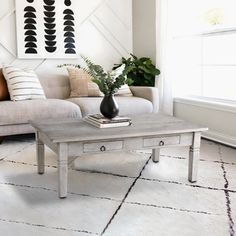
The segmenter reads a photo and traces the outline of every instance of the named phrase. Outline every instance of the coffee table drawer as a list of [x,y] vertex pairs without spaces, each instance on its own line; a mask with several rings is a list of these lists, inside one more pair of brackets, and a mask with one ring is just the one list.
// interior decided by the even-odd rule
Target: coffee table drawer
[[122,150],[123,148],[123,141],[114,141],[112,142],[105,142],[89,143],[85,143],[83,146],[83,151],[84,153],[95,152],[104,152],[109,151]]
[[173,136],[171,137],[161,137],[145,138],[143,140],[143,146],[146,147],[150,147],[161,146],[159,147],[167,146],[176,145],[180,144],[180,136]]

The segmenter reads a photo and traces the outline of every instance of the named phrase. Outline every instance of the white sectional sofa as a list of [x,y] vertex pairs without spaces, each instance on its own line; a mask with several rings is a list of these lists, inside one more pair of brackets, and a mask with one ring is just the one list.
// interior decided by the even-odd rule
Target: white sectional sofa
[[[29,100],[13,102],[14,101],[0,101],[0,136],[5,136],[19,134],[32,133],[34,132],[33,128],[29,125],[28,121],[36,119],[57,118],[73,117],[74,118],[81,118],[89,114],[99,113],[100,103],[103,97],[89,97],[69,98],[70,94],[70,86],[68,77],[64,75],[56,75],[52,77],[39,78],[46,94],[47,100]],[[131,90],[134,96],[130,97],[116,96],[116,100],[118,103],[120,110],[120,115],[138,115],[144,113],[158,112],[158,89],[151,87],[130,87]]]

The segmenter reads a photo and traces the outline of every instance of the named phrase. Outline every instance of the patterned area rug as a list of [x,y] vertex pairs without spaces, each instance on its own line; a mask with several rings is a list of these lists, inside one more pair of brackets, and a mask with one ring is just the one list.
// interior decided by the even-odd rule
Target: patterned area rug
[[21,136],[5,140],[0,149],[0,235],[13,236],[36,236],[47,235],[54,236],[94,235],[117,236],[170,236],[174,235],[187,236],[235,236],[236,208],[236,150],[210,141],[202,140],[201,157],[199,165],[199,177],[197,183],[192,184],[187,181],[187,162],[188,150],[184,148],[163,149],[161,153],[161,160],[159,164],[152,163],[150,151],[105,154],[79,157],[70,165],[69,175],[68,198],[61,200],[57,197],[57,179],[56,156],[52,151],[46,148],[46,171],[44,175],[37,175],[36,168],[35,142],[33,136]]

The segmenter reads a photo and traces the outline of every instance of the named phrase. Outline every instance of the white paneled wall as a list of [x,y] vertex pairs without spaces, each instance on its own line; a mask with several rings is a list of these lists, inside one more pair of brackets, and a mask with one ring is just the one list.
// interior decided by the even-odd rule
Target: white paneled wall
[[[79,43],[79,52],[89,57],[97,63],[102,65],[107,69],[111,69],[114,63],[119,63],[122,56],[128,56],[132,51],[132,0],[74,0],[76,3],[76,8],[73,12],[77,12],[78,18],[77,20],[78,24],[76,27],[79,35],[78,45]],[[56,66],[61,63],[76,63],[78,60],[53,60],[49,59],[31,60],[19,60],[17,57],[16,32],[15,19],[15,0],[0,0],[0,27],[1,31],[0,38],[0,63],[14,64],[23,67],[30,67],[35,69],[39,75],[47,73],[47,74],[60,73]]]
[[153,61],[155,64],[156,60],[156,0],[134,0],[133,3],[133,30],[134,40],[133,42],[134,54],[138,56],[139,57],[150,57]]

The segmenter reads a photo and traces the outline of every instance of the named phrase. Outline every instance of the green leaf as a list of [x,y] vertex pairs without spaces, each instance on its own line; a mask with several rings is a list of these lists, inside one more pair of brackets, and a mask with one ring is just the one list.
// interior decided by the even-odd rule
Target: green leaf
[[130,53],[130,54],[134,60],[135,60],[139,59],[134,55]]
[[[113,94],[123,85],[125,84],[127,79],[126,75],[128,74],[128,70],[125,66],[125,68],[121,75],[117,76],[105,71],[102,66],[94,64],[91,60],[84,56],[81,56],[82,60],[83,59],[86,64],[86,68],[82,68],[93,77],[92,81],[96,83],[101,91],[102,92],[106,95]],[[113,67],[116,68],[121,67],[119,66],[121,65],[117,64]],[[122,58],[122,62],[126,59]]]

